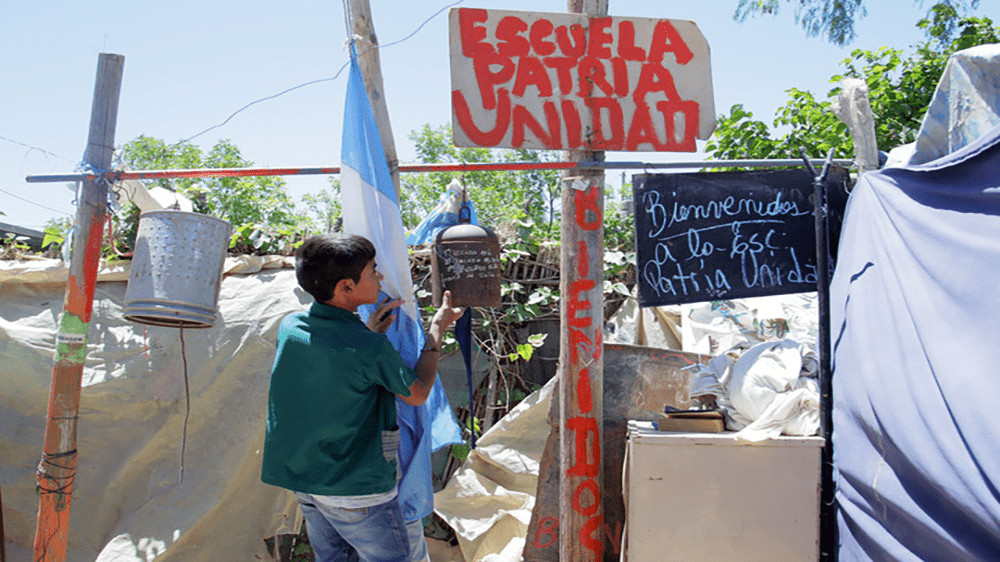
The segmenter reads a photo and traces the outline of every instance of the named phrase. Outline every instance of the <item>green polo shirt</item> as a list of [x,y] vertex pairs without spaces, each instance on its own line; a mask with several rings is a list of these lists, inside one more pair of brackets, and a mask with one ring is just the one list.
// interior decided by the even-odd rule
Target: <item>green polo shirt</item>
[[315,302],[309,310],[291,314],[283,320],[278,331],[276,356],[271,377],[261,478],[263,482],[295,491],[319,495],[352,496],[382,493],[392,490],[396,480],[395,450],[383,452],[382,433],[397,429],[395,394],[409,396],[409,387],[416,378],[384,335],[370,331],[351,311]]

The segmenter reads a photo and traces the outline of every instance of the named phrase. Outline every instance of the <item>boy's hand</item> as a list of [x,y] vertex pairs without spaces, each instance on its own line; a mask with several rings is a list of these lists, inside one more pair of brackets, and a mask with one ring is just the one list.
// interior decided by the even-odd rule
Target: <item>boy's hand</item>
[[451,303],[452,296],[450,291],[445,291],[442,300],[442,304],[435,313],[430,323],[429,329],[426,335],[427,339],[425,351],[429,349],[440,350],[443,344],[443,336],[453,323],[463,315],[466,309],[463,307],[453,307]]
[[453,307],[451,303],[452,296],[450,291],[444,291],[441,305],[436,312],[432,320],[432,324],[437,325],[442,331],[446,331],[455,321],[463,315],[465,311],[465,307]]
[[379,303],[375,311],[370,315],[366,324],[370,330],[379,333],[385,333],[395,319],[392,310],[402,305],[404,301],[401,299],[392,300],[387,296],[383,301]]

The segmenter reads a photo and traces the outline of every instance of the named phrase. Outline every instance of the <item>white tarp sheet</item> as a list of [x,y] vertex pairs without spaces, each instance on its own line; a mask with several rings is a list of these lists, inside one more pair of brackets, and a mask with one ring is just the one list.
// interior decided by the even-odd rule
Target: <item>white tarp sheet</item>
[[1000,425],[995,414],[1000,387],[995,346],[1000,329],[1000,305],[996,285],[1000,270],[1000,124],[983,137],[952,154],[922,165],[863,173],[848,202],[836,269],[830,291],[832,354],[833,444],[841,560],[996,560],[1000,549],[1000,467]]
[[[259,482],[268,385],[278,323],[285,314],[304,307],[312,299],[298,288],[287,258],[228,259],[219,300],[219,319],[214,328],[184,331],[191,400],[182,479],[179,483],[181,438],[185,412],[184,365],[177,328],[145,327],[124,320],[121,313],[129,264],[102,267],[97,285],[85,367],[78,431],[79,461],[71,508],[68,560],[150,560],[161,553],[159,560],[251,560],[268,557],[263,538],[298,530],[297,507],[291,494]],[[58,317],[62,308],[67,268],[59,260],[0,261],[0,477],[9,560],[30,560],[37,508],[35,469],[41,455]]]
[[796,294],[712,301],[670,306],[639,308],[635,298],[628,298],[615,314],[606,322],[604,341],[674,349],[701,354],[716,355],[740,344],[752,344],[786,338],[814,345],[818,334],[818,312],[815,293]]
[[[499,561],[520,560],[534,503],[540,462],[550,427],[547,420],[554,377],[545,387],[529,396],[478,440],[477,447],[443,490],[435,494],[435,510],[456,532],[460,548],[466,560]],[[640,309],[634,299],[628,299],[606,325],[604,341],[655,346],[707,354],[720,353],[739,343],[754,344],[788,336],[812,343],[817,333],[815,294],[797,294]],[[797,356],[800,346],[793,346]],[[800,369],[794,368],[796,379]],[[769,425],[764,432],[775,429]]]
[[534,506],[540,462],[550,427],[547,421],[550,400],[557,378],[553,378],[541,389],[533,393],[519,404],[477,440],[477,446],[443,489],[435,494],[435,510],[455,531],[465,560],[501,562],[520,559]]
[[915,142],[897,147],[890,151],[886,167],[895,167],[928,163],[965,147],[986,134],[1000,122],[1000,44],[986,44],[955,52],[949,59],[923,120]]

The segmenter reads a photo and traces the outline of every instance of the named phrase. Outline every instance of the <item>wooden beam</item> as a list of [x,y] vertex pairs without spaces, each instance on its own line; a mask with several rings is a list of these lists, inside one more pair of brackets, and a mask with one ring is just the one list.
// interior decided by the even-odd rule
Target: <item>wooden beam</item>
[[378,130],[392,178],[397,200],[400,200],[399,164],[390,123],[381,71],[378,42],[368,0],[350,0],[349,5],[352,31],[355,37],[359,58],[359,64],[373,112]]
[[[102,245],[108,190],[106,181],[90,179],[84,181],[77,208],[74,240],[63,308],[56,337],[56,350],[42,457],[37,469],[39,505],[34,543],[34,561],[61,561],[66,559],[71,501],[77,462],[77,428],[82,376],[86,355],[87,339]],[[111,167],[119,98],[124,62],[123,55],[100,53],[98,62],[87,147],[84,154],[84,163],[100,172]]]
[[[558,391],[560,430],[559,448],[560,466],[559,495],[559,559],[578,561],[602,560],[604,556],[603,517],[603,471],[601,462],[603,445],[603,335],[604,169],[564,171],[562,184],[561,255],[562,276],[560,281],[561,307],[559,381]],[[608,0],[568,0],[568,11],[593,16],[607,16]],[[563,160],[575,162],[604,161],[604,152],[568,151]]]

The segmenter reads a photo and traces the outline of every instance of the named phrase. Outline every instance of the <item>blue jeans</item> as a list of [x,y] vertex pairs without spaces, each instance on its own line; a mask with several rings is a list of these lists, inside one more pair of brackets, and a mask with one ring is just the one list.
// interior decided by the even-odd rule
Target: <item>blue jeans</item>
[[406,562],[410,560],[408,534],[397,497],[383,504],[365,508],[335,508],[317,505],[306,494],[296,494],[305,519],[308,537],[318,562],[351,562],[355,561]]
[[406,522],[406,527],[409,537],[409,541],[411,558],[411,562],[424,562],[429,561],[429,554],[426,539],[424,534],[423,519],[418,519],[414,521]]

